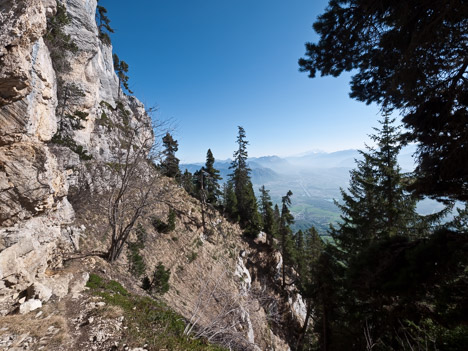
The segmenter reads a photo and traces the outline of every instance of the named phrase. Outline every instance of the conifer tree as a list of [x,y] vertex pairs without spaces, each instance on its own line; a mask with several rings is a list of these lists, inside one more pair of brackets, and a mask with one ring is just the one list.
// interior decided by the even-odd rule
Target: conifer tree
[[305,249],[305,243],[304,234],[302,230],[300,230],[295,233],[294,238],[294,251],[295,255],[294,260],[295,268],[298,274],[299,274],[299,279],[303,274],[300,272],[305,270],[307,262],[306,260]]
[[58,118],[58,122],[57,135],[63,136],[64,131],[69,129],[76,130],[85,128],[81,124],[82,121],[86,121],[88,113],[73,109],[78,105],[81,99],[86,96],[82,89],[74,83],[65,83],[63,79],[58,79],[58,87],[61,88],[57,90],[57,101],[56,114]]
[[114,33],[114,31],[111,27],[110,24],[110,20],[107,16],[107,10],[104,6],[97,5],[96,12],[96,21],[98,29],[99,35],[98,35],[100,40],[105,44],[109,46],[111,44],[111,40],[109,34],[110,33]]
[[462,208],[457,208],[457,213],[452,220],[445,225],[446,227],[454,230],[461,233],[468,233],[468,203],[465,203],[464,207]]
[[[65,5],[57,1],[56,15],[47,18],[47,29],[44,36],[44,40],[49,50],[54,70],[58,73],[68,73],[71,69],[70,63],[68,59],[68,54],[76,54],[78,51],[78,47],[71,37],[71,35],[66,33],[65,28],[70,22],[67,12],[67,9]],[[57,90],[60,91],[60,85]],[[58,81],[59,85],[62,82]]]
[[237,198],[235,193],[234,188],[233,182],[230,180],[224,184],[223,189],[223,206],[224,212],[228,218],[234,222],[239,222],[239,216],[237,206]]
[[[354,349],[362,349],[367,341],[362,330],[370,334],[369,325],[374,328],[378,338],[390,340],[394,339],[396,329],[402,327],[398,322],[389,320],[396,314],[415,319],[422,311],[402,313],[409,306],[407,299],[398,297],[406,294],[405,289],[400,290],[401,281],[410,277],[402,273],[394,274],[394,269],[401,269],[397,262],[407,259],[407,254],[400,254],[424,241],[414,239],[432,234],[432,225],[445,211],[425,218],[416,212],[416,198],[406,191],[406,187],[410,180],[401,170],[397,162],[397,157],[401,148],[399,129],[391,125],[394,121],[386,115],[381,122],[381,128],[371,138],[376,142],[376,146],[360,152],[364,159],[357,161],[357,168],[351,172],[350,185],[347,192],[342,190],[343,202],[338,205],[342,212],[342,220],[336,228],[331,227],[331,234],[335,242],[335,246],[327,245],[318,262],[318,267],[322,272],[315,270],[316,277],[311,279],[312,298],[317,307],[315,311],[322,326],[319,330],[319,340],[322,348],[341,350]],[[383,290],[387,295],[383,296]]]
[[286,195],[282,197],[282,206],[280,222],[279,233],[279,245],[280,251],[282,255],[282,286],[284,290],[286,283],[286,266],[290,266],[292,262],[293,258],[294,243],[292,236],[292,231],[290,225],[294,223],[294,218],[290,212],[289,208],[291,204],[291,200],[292,192],[289,190]]
[[182,186],[186,191],[189,194],[193,196],[195,195],[195,189],[193,181],[194,176],[192,175],[193,174],[186,169],[185,168],[185,172],[181,175],[181,180],[180,182]]
[[281,213],[280,212],[278,204],[275,204],[274,211],[274,220],[276,224],[276,227],[279,228],[280,224]]
[[222,179],[219,174],[219,170],[215,169],[214,166],[215,159],[210,149],[208,149],[206,157],[206,162],[204,168],[203,167],[204,173],[204,184],[207,194],[207,198],[206,200],[208,204],[216,205],[218,201],[218,197],[221,195],[220,186],[218,181]]
[[401,110],[403,123],[409,132],[404,135],[407,140],[418,143],[416,181],[411,186],[421,194],[444,198],[449,197],[463,201],[468,200],[468,149],[465,144],[468,139],[468,100],[465,95],[468,89],[467,32],[468,5],[466,0],[437,1],[331,0],[325,11],[313,25],[318,34],[318,43],[306,43],[306,57],[299,61],[302,71],[307,71],[313,78],[318,72],[336,77],[346,71],[352,72],[350,96],[368,104],[376,103],[388,109]]
[[121,89],[122,85],[125,90],[127,90],[130,94],[134,94],[133,93],[129,88],[128,82],[129,78],[129,76],[127,75],[129,67],[127,63],[125,61],[121,61],[118,56],[118,55],[114,53],[113,55],[113,59],[114,69],[118,77],[119,81],[119,87],[118,96],[120,99]]
[[[397,156],[401,149],[399,128],[392,126],[393,121],[386,114],[381,122],[381,129],[373,128],[378,132],[370,137],[376,142],[376,148],[367,147],[367,151],[359,151],[364,159],[357,161],[357,168],[351,171],[351,178],[348,192],[342,191],[343,203],[336,203],[342,212],[341,217],[342,221],[336,229],[332,227],[331,234],[334,240],[343,251],[349,254],[356,254],[374,241],[397,235],[412,236],[421,236],[426,235],[431,223],[429,218],[422,217],[416,211],[417,199],[406,191],[406,184],[410,180],[402,173],[397,161]],[[433,216],[431,220],[438,220],[437,216]]]
[[307,262],[316,262],[324,248],[324,243],[322,239],[318,233],[315,227],[310,227],[306,233],[305,238],[305,247],[304,251]]
[[306,315],[304,323],[299,334],[296,346],[296,350],[302,350],[302,346],[304,343],[304,338],[308,328],[310,318],[311,318],[314,308],[317,308],[314,298],[316,293],[317,288],[316,284],[318,275],[322,274],[317,268],[319,258],[322,253],[324,248],[324,244],[317,231],[314,227],[310,227],[304,234],[301,230],[296,233],[296,267],[299,277],[297,281],[297,286],[306,306]]
[[260,199],[259,204],[260,212],[262,220],[263,230],[266,234],[267,244],[271,246],[273,245],[273,238],[277,235],[277,231],[278,227],[273,208],[273,206],[269,192],[264,185],[259,189],[260,193]]
[[178,150],[178,141],[174,140],[171,134],[167,132],[163,139],[163,143],[164,149],[163,151],[164,159],[161,163],[161,169],[163,174],[167,176],[172,178],[176,178],[180,175],[179,164],[179,159],[174,155]]
[[315,227],[310,227],[305,233],[300,230],[295,234],[295,259],[296,269],[299,275],[298,286],[303,296],[307,296],[312,279],[314,278],[311,273],[311,268],[317,261],[320,255],[323,250],[324,244]]
[[239,217],[240,224],[244,229],[246,235],[253,237],[257,236],[261,228],[260,217],[257,207],[257,203],[253,189],[252,183],[250,177],[250,169],[247,164],[248,155],[247,150],[248,141],[245,140],[245,130],[239,126],[237,140],[238,148],[234,153],[234,158],[230,167],[234,172],[230,175],[237,201],[237,210]]

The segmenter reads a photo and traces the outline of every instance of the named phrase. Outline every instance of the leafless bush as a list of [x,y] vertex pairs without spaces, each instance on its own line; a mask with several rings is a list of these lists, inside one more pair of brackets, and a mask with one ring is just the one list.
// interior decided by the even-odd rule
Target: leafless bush
[[201,287],[184,331],[184,335],[191,335],[198,338],[204,338],[209,341],[233,350],[252,350],[259,349],[249,339],[249,333],[252,327],[249,317],[256,304],[253,297],[248,293],[242,293],[237,289],[229,289],[225,284],[224,280],[229,273],[226,269],[222,273],[214,277],[209,273],[199,277]]
[[101,160],[95,160],[88,162],[82,168],[78,178],[73,197],[78,209],[85,207],[88,213],[98,213],[107,219],[107,229],[110,239],[110,243],[105,256],[110,262],[118,259],[130,234],[136,223],[145,213],[148,207],[162,198],[169,189],[157,186],[157,182],[160,177],[155,165],[160,153],[159,149],[155,146],[154,141],[153,127],[147,123],[147,119],[138,120],[133,118],[132,124],[122,127],[112,140],[114,141],[112,158],[105,162]]

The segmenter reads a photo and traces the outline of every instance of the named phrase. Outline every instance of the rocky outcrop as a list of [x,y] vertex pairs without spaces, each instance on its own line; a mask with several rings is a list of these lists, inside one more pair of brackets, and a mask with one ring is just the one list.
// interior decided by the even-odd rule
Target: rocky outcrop
[[[19,1],[13,0],[6,0],[1,3],[0,20],[1,27],[0,36],[0,74],[0,106],[22,99],[31,93],[32,89],[32,83],[33,67],[37,58],[38,48],[38,40],[44,35],[46,28],[46,16],[44,7],[40,0]],[[2,119],[2,128],[5,122]]]
[[[74,211],[67,198],[70,186],[84,164],[83,155],[102,161],[111,160],[125,139],[125,131],[139,127],[144,135],[152,135],[150,121],[143,106],[137,99],[123,95],[119,97],[118,80],[114,72],[111,46],[105,45],[99,40],[95,18],[96,0],[71,0],[64,2],[70,22],[63,30],[70,35],[78,49],[76,54],[65,56],[70,68],[56,71],[50,50],[44,38],[48,30],[48,21],[57,13],[57,3],[53,0],[7,0],[0,3],[0,314],[11,313],[21,303],[20,310],[24,312],[38,305],[34,300],[45,302],[45,295],[39,294],[38,298],[22,299],[21,295],[29,288],[38,282],[51,289],[52,296],[62,296],[68,292],[70,277],[48,276],[45,272],[60,266],[64,251],[77,249],[78,241],[70,226],[74,218]],[[61,130],[67,138],[65,143],[52,143],[64,117],[57,111],[61,101],[57,90],[65,88],[61,82],[73,82],[80,91],[79,98],[73,100],[67,108],[88,113],[77,130]]]

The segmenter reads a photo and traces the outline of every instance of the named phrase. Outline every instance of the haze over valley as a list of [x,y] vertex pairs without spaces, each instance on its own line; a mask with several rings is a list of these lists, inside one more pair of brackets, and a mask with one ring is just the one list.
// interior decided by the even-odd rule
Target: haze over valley
[[[255,157],[249,158],[249,166],[252,170],[251,175],[253,185],[257,196],[262,185],[269,190],[273,203],[280,204],[283,197],[289,189],[293,192],[291,211],[295,218],[293,230],[306,229],[314,225],[321,235],[326,235],[330,224],[336,223],[340,217],[340,211],[333,201],[341,199],[340,188],[347,189],[349,181],[349,171],[356,167],[355,160],[361,158],[358,149],[349,149],[329,153],[321,151],[306,152],[297,156],[284,157],[272,156]],[[410,172],[414,166],[413,155],[417,149],[413,144],[403,149],[399,156],[399,163],[403,171]],[[444,207],[435,201],[426,199],[420,202],[418,209],[421,214],[428,214],[440,210]],[[215,161],[215,168],[219,170],[222,178],[221,183],[225,182],[229,178],[231,159]],[[193,163],[181,164],[180,168],[182,172],[186,169],[193,173],[202,167],[204,163]]]

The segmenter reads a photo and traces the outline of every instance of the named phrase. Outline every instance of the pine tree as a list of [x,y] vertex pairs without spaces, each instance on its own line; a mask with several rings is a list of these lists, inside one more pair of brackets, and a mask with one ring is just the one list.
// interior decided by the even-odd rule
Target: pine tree
[[163,139],[163,143],[164,149],[163,151],[164,159],[161,163],[161,169],[163,174],[167,176],[172,178],[176,178],[180,175],[179,164],[179,159],[174,155],[178,150],[178,141],[174,140],[170,133],[167,132]]
[[230,167],[234,172],[230,175],[230,180],[232,181],[237,201],[237,210],[239,217],[240,224],[244,229],[245,234],[252,237],[256,237],[260,230],[261,222],[257,207],[257,203],[253,189],[252,183],[250,177],[250,169],[247,164],[248,155],[247,150],[248,141],[245,140],[245,130],[239,126],[237,140],[238,148],[234,153],[234,158]]
[[302,71],[308,71],[313,78],[319,70],[322,75],[338,76],[345,71],[352,72],[350,96],[368,104],[376,103],[390,109],[401,110],[404,124],[408,131],[404,137],[418,144],[416,180],[412,187],[421,194],[437,197],[443,199],[449,197],[463,201],[468,200],[468,149],[465,144],[468,139],[468,98],[467,62],[468,43],[466,39],[468,11],[467,0],[434,1],[342,0],[331,0],[325,11],[313,25],[318,34],[318,43],[306,43],[307,57],[299,61]]
[[47,27],[46,32],[43,38],[49,50],[54,70],[58,73],[67,73],[71,70],[70,61],[68,58],[69,53],[76,54],[78,51],[78,47],[71,37],[71,35],[66,33],[65,28],[70,22],[67,12],[66,6],[57,1],[56,15],[47,18]]
[[98,36],[101,41],[105,44],[109,46],[111,44],[111,40],[109,34],[110,33],[114,33],[114,31],[111,27],[110,24],[110,20],[107,16],[107,10],[104,6],[97,5],[96,12],[96,21],[98,29],[99,34]]
[[263,185],[259,190],[260,192],[260,198],[259,205],[261,217],[262,218],[263,230],[266,234],[267,244],[271,246],[273,245],[273,238],[276,237],[278,228],[274,213],[273,206],[269,192]]
[[306,262],[316,262],[324,248],[324,243],[322,239],[318,233],[315,227],[310,227],[306,233],[305,240],[305,247],[304,251],[306,258]]
[[134,94],[133,93],[129,88],[128,82],[129,78],[129,76],[127,75],[129,67],[127,63],[125,61],[121,61],[118,56],[118,55],[114,53],[113,55],[113,59],[114,69],[118,77],[119,81],[119,87],[118,96],[120,99],[121,89],[122,85],[130,94]]
[[468,232],[468,203],[465,203],[464,208],[457,208],[457,213],[451,221],[447,223],[446,224],[445,226],[458,232],[467,234]]
[[286,266],[291,266],[293,258],[294,252],[294,244],[292,236],[292,231],[290,225],[294,223],[294,218],[290,212],[289,208],[291,204],[291,200],[292,192],[289,190],[286,195],[282,197],[282,206],[280,222],[279,233],[279,245],[280,251],[282,255],[282,287],[285,288],[286,284]]
[[59,120],[58,123],[57,134],[63,137],[66,130],[76,130],[85,128],[81,124],[82,121],[86,121],[89,114],[81,111],[75,110],[74,107],[78,105],[81,99],[86,96],[82,89],[74,83],[65,83],[63,79],[57,79],[58,84],[57,95],[57,101],[56,114]]

